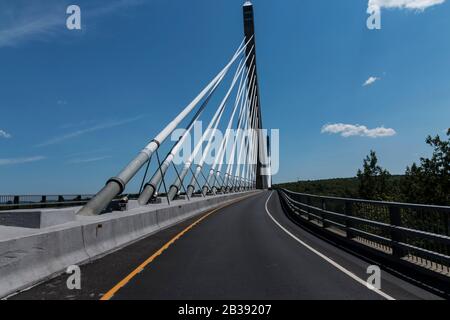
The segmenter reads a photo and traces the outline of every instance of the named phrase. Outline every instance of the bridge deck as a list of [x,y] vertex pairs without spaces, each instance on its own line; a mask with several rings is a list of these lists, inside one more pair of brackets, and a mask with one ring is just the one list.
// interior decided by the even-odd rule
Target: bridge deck
[[[275,193],[269,198],[269,193],[262,193],[214,212],[177,238],[180,233],[196,221],[197,217],[145,239],[94,262],[82,267],[82,291],[70,291],[66,289],[66,276],[61,276],[13,297],[17,299],[98,299],[105,295],[114,299],[350,299],[384,299],[389,296],[398,299],[432,299],[439,298],[386,272],[382,271],[382,293],[376,293],[355,279],[367,279],[366,270],[369,263],[318,238],[295,225],[285,216]],[[147,261],[142,272],[132,273],[143,261]],[[173,244],[164,245],[175,237]],[[323,256],[330,258],[334,263],[325,260]]]

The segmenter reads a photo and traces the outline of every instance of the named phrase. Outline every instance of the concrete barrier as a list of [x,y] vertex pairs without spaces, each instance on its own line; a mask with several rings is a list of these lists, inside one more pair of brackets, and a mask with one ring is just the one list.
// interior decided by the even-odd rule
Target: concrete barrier
[[92,217],[77,216],[76,221],[42,229],[26,229],[0,226],[0,297],[4,297],[56,276],[64,272],[68,266],[85,264],[142,239],[220,205],[249,196],[255,192],[249,193],[239,193],[187,200],[175,201],[170,206],[166,204],[158,204],[137,208],[123,212],[114,212],[100,216]]
[[58,272],[64,271],[67,266],[88,261],[89,258],[84,248],[84,241],[82,235],[82,227],[78,226],[65,229],[14,239],[7,241],[0,241],[0,297],[7,295],[15,291],[26,287]]
[[30,209],[16,210],[0,211],[0,225],[18,227],[31,228],[35,228],[39,229],[69,222],[75,220],[76,212],[75,208],[69,208],[65,209]]

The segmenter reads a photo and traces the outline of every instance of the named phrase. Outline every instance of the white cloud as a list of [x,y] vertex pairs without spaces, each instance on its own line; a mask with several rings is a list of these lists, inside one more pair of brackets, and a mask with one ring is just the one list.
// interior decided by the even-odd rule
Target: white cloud
[[329,124],[322,127],[321,133],[339,134],[343,137],[348,137],[357,136],[375,138],[383,137],[387,137],[396,135],[396,131],[394,129],[382,127],[378,127],[373,129],[369,129],[365,126],[361,125],[356,125],[348,124],[339,123],[335,124]]
[[67,162],[73,164],[78,164],[87,163],[96,162],[107,159],[111,158],[111,156],[98,156],[100,157],[96,157],[84,159],[73,159]]
[[416,10],[423,11],[429,7],[441,4],[445,2],[445,0],[368,0],[368,6],[376,6],[380,8],[384,8],[393,9],[393,8],[402,9]]
[[84,120],[77,122],[61,124],[59,127],[61,129],[67,129],[77,127],[81,127],[91,125],[95,123],[95,121],[93,120]]
[[0,130],[0,138],[5,138],[7,139],[12,137],[12,135],[2,130]]
[[83,157],[90,156],[90,157],[97,156],[102,153],[108,152],[112,149],[108,148],[95,148],[97,149],[87,151],[83,151],[69,154],[64,156],[64,158],[69,159],[71,159]]
[[132,118],[120,120],[107,121],[88,128],[82,129],[52,138],[35,146],[38,147],[42,147],[60,143],[66,140],[78,137],[79,136],[101,130],[115,127],[127,124],[139,120],[143,118],[143,115]]
[[364,86],[368,86],[373,84],[377,81],[381,80],[381,78],[372,76],[370,76],[365,82],[363,85]]
[[[6,3],[0,3],[0,47],[7,47],[16,46],[29,40],[46,40],[59,32],[66,30],[65,22],[67,17],[66,8],[70,3],[66,1],[54,0],[41,1],[37,4],[32,3],[28,0],[16,0]],[[110,14],[123,8],[143,4],[144,0],[115,0],[101,6],[91,7],[81,6],[82,18],[82,22],[85,17],[95,17]]]
[[33,156],[35,157],[19,158],[0,158],[0,166],[5,165],[10,165],[27,163],[39,161],[46,159],[45,157],[41,156]]

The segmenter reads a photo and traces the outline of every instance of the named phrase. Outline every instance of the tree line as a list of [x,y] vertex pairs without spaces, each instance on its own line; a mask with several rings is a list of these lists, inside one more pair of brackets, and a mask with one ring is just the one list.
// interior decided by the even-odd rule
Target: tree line
[[445,205],[450,205],[450,127],[447,132],[447,139],[441,138],[438,134],[434,137],[428,136],[425,143],[432,148],[432,154],[430,158],[421,158],[419,163],[414,163],[406,168],[404,175],[391,175],[389,171],[379,165],[376,153],[373,149],[363,161],[363,167],[357,171],[356,177],[352,178],[334,179],[314,181],[302,181],[284,184],[278,186],[298,192],[343,197],[358,198],[371,200],[392,201],[424,204]]

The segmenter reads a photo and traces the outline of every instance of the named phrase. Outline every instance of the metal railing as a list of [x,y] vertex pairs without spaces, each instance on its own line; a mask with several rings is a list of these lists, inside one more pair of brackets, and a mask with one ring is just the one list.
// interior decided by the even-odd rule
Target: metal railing
[[[87,203],[95,195],[91,194],[81,194],[77,195],[0,195],[0,211],[21,209],[54,208],[62,208],[82,206]],[[139,198],[139,193],[131,193],[127,194],[121,194],[115,197],[111,203],[102,213],[105,213],[118,208],[117,203],[122,201],[125,197],[129,200],[135,200]],[[159,194],[160,197],[165,197],[165,194]]]
[[91,199],[93,195],[86,195],[80,194],[82,195],[0,195],[0,210],[26,209],[35,208],[45,208],[60,207],[75,206],[82,205],[86,203]]
[[327,231],[376,250],[397,260],[401,260],[441,274],[450,277],[450,207],[363,200],[333,197],[328,197],[297,193],[284,189],[278,190],[282,200],[295,219],[310,223]]

